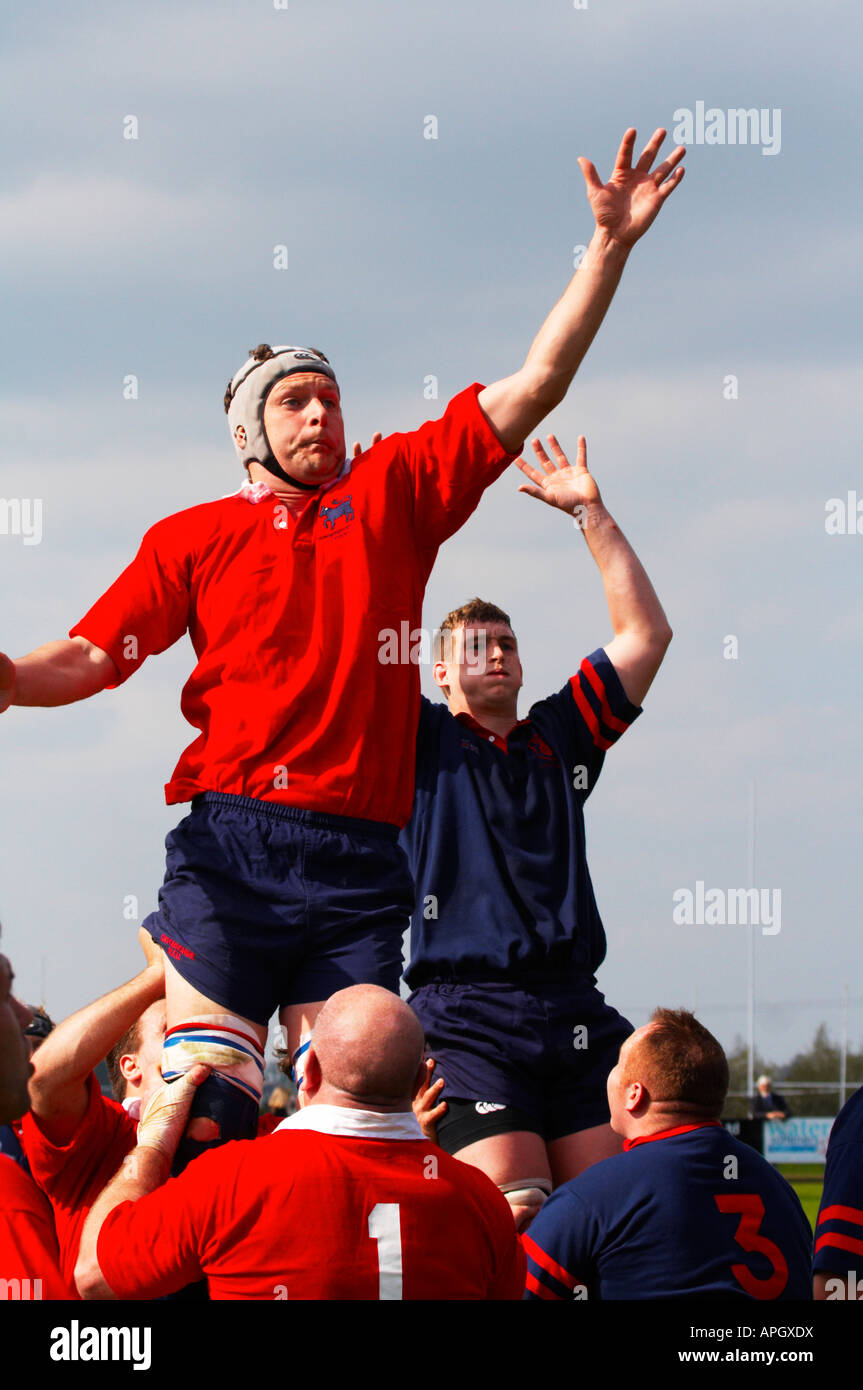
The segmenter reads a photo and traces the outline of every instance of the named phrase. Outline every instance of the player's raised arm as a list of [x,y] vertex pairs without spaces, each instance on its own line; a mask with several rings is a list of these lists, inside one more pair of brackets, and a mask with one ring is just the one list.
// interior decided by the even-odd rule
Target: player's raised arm
[[66,1144],[86,1113],[88,1102],[88,1079],[90,1074],[147,1008],[165,995],[164,956],[142,927],[139,936],[148,964],[136,977],[78,1011],[59,1024],[35,1053],[29,1087],[32,1111],[40,1127],[53,1143]]
[[596,224],[591,243],[564,295],[550,313],[534,341],[520,371],[484,389],[479,396],[480,405],[505,448],[515,450],[563,398],[602,321],[615,292],[631,248],[654,221],[662,205],[682,179],[684,147],[677,147],[654,170],[650,170],[667,132],[656,130],[634,167],[632,161],[636,132],[631,128],[624,134],[610,180],[603,186],[592,162],[579,158]]
[[15,661],[0,652],[0,714],[11,705],[52,707],[72,703],[97,693],[118,679],[118,673],[112,658],[100,648],[80,637],[47,643]]
[[638,557],[603,504],[597,484],[587,469],[586,440],[580,436],[575,467],[571,466],[554,435],[547,436],[554,463],[538,440],[532,443],[540,468],[519,459],[518,465],[529,481],[518,489],[570,514],[583,533],[602,576],[615,638],[605,645],[605,652],[614,667],[629,701],[640,706],[657,672],[673,634],[655,591]]

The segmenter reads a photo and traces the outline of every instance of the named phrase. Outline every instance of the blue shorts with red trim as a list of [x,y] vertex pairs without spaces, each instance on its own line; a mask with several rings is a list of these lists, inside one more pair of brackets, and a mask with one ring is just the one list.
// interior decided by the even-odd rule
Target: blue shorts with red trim
[[403,940],[415,896],[405,854],[397,842],[397,829],[388,825],[298,809],[227,793],[206,793],[194,798],[190,814],[166,837],[167,865],[158,908],[143,924],[188,983],[226,1010],[264,1025],[278,1006],[315,1002],[355,983],[373,983],[398,993]]
[[[422,986],[407,999],[424,1026],[427,1054],[436,1060],[435,1075],[446,1078],[442,1097],[475,1101],[486,1108],[493,1129],[493,1107],[510,1107],[518,1113],[519,1123],[508,1128],[528,1129],[549,1141],[610,1121],[605,1082],[616,1062],[621,1044],[633,1031],[631,1023],[606,1004],[592,976],[561,979],[560,973],[536,972],[522,977],[519,986],[504,981],[436,982]],[[446,1149],[445,1118],[438,1126],[440,1143]]]

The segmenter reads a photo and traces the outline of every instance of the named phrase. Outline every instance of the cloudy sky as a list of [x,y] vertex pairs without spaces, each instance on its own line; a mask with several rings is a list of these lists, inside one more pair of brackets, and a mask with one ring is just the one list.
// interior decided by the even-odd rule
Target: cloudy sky
[[[587,154],[607,178],[624,127],[673,129],[687,111],[763,110],[769,142],[691,144],[685,180],[631,259],[612,310],[565,403],[548,422],[567,448],[583,431],[603,497],[647,566],[676,634],[639,724],[614,750],[588,807],[589,862],[610,945],[599,983],[637,1024],[656,1003],[694,1005],[727,1045],[746,1028],[747,927],[674,922],[675,892],[746,887],[750,783],[757,785],[756,886],[781,896],[781,931],[755,935],[758,1044],[777,1061],[806,1046],[821,1019],[839,1036],[846,983],[850,1042],[863,1044],[859,890],[863,521],[828,534],[828,502],[860,495],[859,180],[849,161],[860,78],[861,18],[848,4],[774,0],[695,7],[681,0],[438,1],[332,0],[83,3],[59,9],[38,0],[14,14],[1,61],[6,170],[0,201],[0,256],[5,284],[0,576],[4,598],[0,646],[14,657],[66,632],[131,559],[143,532],[158,517],[229,491],[240,482],[220,403],[225,382],[258,340],[319,344],[338,367],[350,440],[417,425],[471,380],[492,381],[516,369],[593,228],[575,156]],[[64,710],[12,710],[1,722],[0,915],[22,995],[61,1017],[134,972],[139,962],[130,899],[147,915],[163,874],[163,836],[179,818],[161,790],[190,734],[177,701],[193,655],[185,640],[118,691]],[[611,636],[599,575],[568,520],[518,493],[515,469],[490,490],[469,525],[443,548],[427,594],[426,626],[476,592],[511,612],[527,673],[522,714]],[[423,399],[427,376],[438,377],[439,401]],[[274,246],[287,247],[287,269],[274,269]]]

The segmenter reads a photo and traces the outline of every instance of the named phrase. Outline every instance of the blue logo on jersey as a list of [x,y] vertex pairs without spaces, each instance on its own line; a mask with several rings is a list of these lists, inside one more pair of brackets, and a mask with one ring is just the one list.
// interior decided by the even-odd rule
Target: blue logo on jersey
[[338,520],[343,518],[347,525],[354,520],[354,513],[351,503],[351,496],[349,495],[340,501],[333,500],[332,505],[321,505],[319,512],[319,518],[323,520],[325,531],[334,531]]

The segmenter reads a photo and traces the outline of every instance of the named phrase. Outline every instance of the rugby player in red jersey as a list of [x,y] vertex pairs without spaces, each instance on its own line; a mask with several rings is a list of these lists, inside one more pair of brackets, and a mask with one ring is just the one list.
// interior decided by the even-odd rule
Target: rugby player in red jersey
[[[167,518],[149,530],[134,561],[70,634],[13,663],[0,655],[0,706],[66,704],[119,685],[147,658],[189,632],[198,661],[181,697],[184,715],[198,732],[165,789],[169,804],[192,801],[192,811],[168,838],[167,876],[147,928],[165,951],[168,1028],[164,1075],[174,1078],[201,1060],[212,1068],[193,1106],[223,1139],[253,1133],[260,1094],[267,1021],[279,1005],[300,1081],[309,1028],[326,997],[348,984],[368,981],[396,991],[401,969],[401,941],[414,893],[397,833],[410,814],[420,689],[415,664],[380,662],[380,632],[420,626],[424,590],[440,545],[469,518],[485,489],[519,453],[524,439],[563,398],[609,306],[631,249],[683,176],[680,146],[653,169],[665,132],[658,129],[633,165],[634,129],[625,133],[610,180],[603,186],[592,163],[579,160],[597,225],[586,254],[516,373],[485,388],[475,385],[455,396],[442,419],[384,440],[347,462],[341,397],[334,369],[317,349],[261,346],[234,376],[226,398],[229,428],[249,478],[238,493]],[[199,1149],[183,1145],[178,1167]]]
[[76,1278],[83,1298],[155,1298],[206,1275],[211,1299],[302,1300],[492,1300],[521,1298],[526,1266],[506,1201],[486,1176],[424,1140],[410,1103],[425,1076],[422,1030],[413,1012],[395,994],[364,984],[334,994],[318,1015],[308,1055],[303,1107],[272,1134],[253,1143],[236,1143],[199,1157],[182,1175],[166,1181],[201,1067],[156,1094],[141,1119],[137,1146],[93,1206],[83,1234]]

